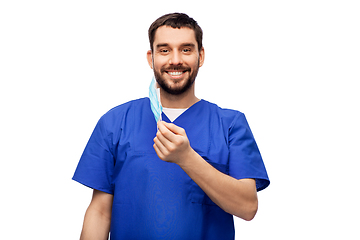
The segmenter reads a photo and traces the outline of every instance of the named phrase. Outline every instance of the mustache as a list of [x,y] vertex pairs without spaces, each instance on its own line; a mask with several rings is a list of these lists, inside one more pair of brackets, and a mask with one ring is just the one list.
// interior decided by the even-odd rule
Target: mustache
[[191,68],[187,67],[179,66],[177,67],[173,66],[171,67],[162,67],[161,70],[162,72],[171,71],[180,71],[184,72],[187,71],[191,71]]

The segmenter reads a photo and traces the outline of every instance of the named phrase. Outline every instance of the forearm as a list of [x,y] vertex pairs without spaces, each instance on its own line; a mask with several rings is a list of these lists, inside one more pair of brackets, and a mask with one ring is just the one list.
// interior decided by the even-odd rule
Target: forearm
[[185,130],[173,124],[162,122],[158,122],[159,131],[154,139],[154,148],[160,159],[178,164],[201,189],[220,207],[225,211],[246,220],[250,220],[255,216],[257,209],[257,198],[256,185],[254,179],[246,179],[238,180],[222,173],[213,167],[191,148],[189,141],[186,135]]
[[225,211],[236,216],[246,220],[251,220],[256,214],[258,203],[255,183],[253,179],[248,179],[238,180],[220,172],[208,163],[199,155],[193,150],[192,150],[184,161],[177,164],[190,176],[209,197],[210,199]]
[[110,228],[111,216],[107,216],[102,213],[95,208],[90,205],[86,212],[82,231],[80,238],[80,240],[107,240],[109,235]]

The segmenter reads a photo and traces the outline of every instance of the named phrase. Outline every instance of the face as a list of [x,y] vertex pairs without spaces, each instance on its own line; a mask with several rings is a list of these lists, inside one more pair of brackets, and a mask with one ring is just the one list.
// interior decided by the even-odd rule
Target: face
[[147,56],[149,64],[154,71],[155,78],[162,89],[168,93],[175,95],[179,95],[187,91],[192,88],[199,69],[203,64],[204,58],[204,48],[199,52],[194,30],[187,28],[176,29],[169,26],[162,26],[156,30],[153,48],[153,52],[149,51],[148,52]]

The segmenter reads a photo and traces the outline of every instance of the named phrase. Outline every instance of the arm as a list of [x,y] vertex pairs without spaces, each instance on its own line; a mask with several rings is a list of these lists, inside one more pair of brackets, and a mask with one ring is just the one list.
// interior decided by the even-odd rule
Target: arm
[[184,129],[176,126],[176,125],[163,122],[158,123],[159,130],[155,139],[154,140],[154,148],[160,159],[178,164],[199,186],[209,197],[214,202],[225,211],[236,216],[249,221],[254,218],[257,211],[258,203],[255,180],[251,179],[244,179],[238,180],[220,172],[208,163],[192,149],[190,145]]
[[82,232],[79,240],[107,240],[109,235],[111,218],[111,214],[113,198],[113,195],[103,192],[94,189],[92,199],[90,204],[86,212]]
[[199,186],[209,197],[210,199],[225,211],[236,216],[248,221],[253,219],[257,211],[258,204],[255,180],[253,179],[244,179],[238,180],[219,171],[213,167],[193,150],[192,157],[185,159],[179,165]]

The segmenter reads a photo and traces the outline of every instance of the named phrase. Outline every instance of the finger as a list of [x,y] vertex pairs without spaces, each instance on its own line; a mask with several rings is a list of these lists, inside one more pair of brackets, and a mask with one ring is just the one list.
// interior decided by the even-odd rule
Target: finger
[[157,134],[156,139],[154,139],[158,145],[159,148],[166,157],[169,153],[170,154],[176,150],[177,146],[179,143],[182,137],[176,135],[170,132],[168,133],[174,136],[174,142],[172,142],[167,138],[159,131]]
[[[156,138],[154,140],[155,143],[155,140],[159,141],[162,145],[166,147],[166,146],[170,141],[164,136],[160,130],[159,130],[156,135]],[[170,132],[169,134],[171,134]]]
[[160,159],[164,159],[164,156],[160,149],[158,147],[156,143],[154,143],[153,148],[154,148],[156,153]]
[[[166,141],[164,140],[165,138],[161,136],[158,136],[162,134],[160,133],[158,133],[156,137],[154,139],[154,146],[156,146],[156,149],[154,150],[158,150],[157,152],[158,156],[160,152],[162,155],[166,155],[168,152],[166,147],[163,143],[162,141]],[[160,140],[161,139],[163,140]]]
[[177,135],[182,135],[186,134],[184,129],[172,123],[168,123],[163,121],[160,123],[162,124],[169,130],[173,133]]
[[176,134],[171,131],[165,124],[165,122],[159,122],[158,125],[158,129],[159,129],[158,133],[160,133],[163,137],[167,139],[168,141],[173,142],[176,140]]

